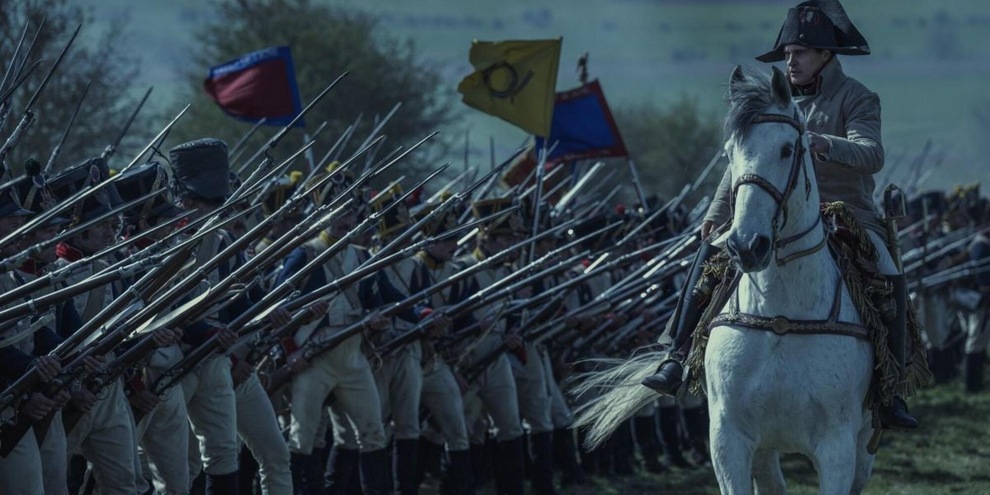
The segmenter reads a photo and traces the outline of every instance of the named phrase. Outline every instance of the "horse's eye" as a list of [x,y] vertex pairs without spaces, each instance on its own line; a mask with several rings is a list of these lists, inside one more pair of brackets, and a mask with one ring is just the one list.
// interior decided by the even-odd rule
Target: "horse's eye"
[[791,157],[793,153],[793,149],[791,145],[787,143],[781,150],[781,158],[784,159],[789,158]]

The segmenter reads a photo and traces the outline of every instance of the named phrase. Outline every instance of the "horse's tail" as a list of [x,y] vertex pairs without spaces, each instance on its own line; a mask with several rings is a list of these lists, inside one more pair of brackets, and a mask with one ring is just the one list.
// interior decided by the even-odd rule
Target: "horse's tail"
[[607,369],[579,374],[574,377],[573,395],[587,397],[587,402],[576,410],[575,427],[586,427],[585,445],[590,449],[602,444],[621,423],[658,397],[657,393],[641,384],[642,380],[655,372],[658,364],[666,352],[657,351],[640,354],[628,360],[603,359],[589,360],[595,367]]

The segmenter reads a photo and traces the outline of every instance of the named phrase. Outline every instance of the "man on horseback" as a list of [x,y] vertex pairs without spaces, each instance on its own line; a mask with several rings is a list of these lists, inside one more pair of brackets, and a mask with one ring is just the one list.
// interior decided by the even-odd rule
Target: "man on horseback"
[[[756,58],[763,62],[786,61],[788,79],[794,100],[806,115],[809,143],[822,201],[843,201],[852,208],[858,221],[867,231],[879,254],[877,269],[891,285],[894,302],[888,325],[890,347],[903,374],[906,351],[907,304],[905,279],[890,253],[886,230],[873,201],[875,185],[873,175],[883,169],[884,153],[881,142],[879,97],[861,83],[845,75],[836,55],[868,55],[870,50],[866,40],[853,25],[838,0],[808,0],[789,10],[773,50]],[[674,394],[682,383],[684,372],[683,362],[690,348],[690,337],[698,323],[711,295],[711,288],[698,283],[705,260],[717,252],[707,241],[714,228],[730,220],[732,178],[727,170],[712,202],[702,228],[702,237],[706,239],[684,287],[676,310],[667,327],[667,336],[672,342],[670,357],[661,363],[656,373],[643,380],[643,384],[663,394]],[[916,428],[919,422],[908,414],[902,398],[896,397],[880,411],[883,426],[890,428]]]

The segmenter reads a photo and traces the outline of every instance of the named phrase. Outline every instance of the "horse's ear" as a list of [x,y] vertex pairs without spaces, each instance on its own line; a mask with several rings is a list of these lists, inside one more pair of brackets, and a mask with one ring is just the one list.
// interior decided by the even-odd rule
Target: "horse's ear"
[[790,86],[784,73],[776,67],[772,67],[771,83],[772,93],[774,98],[786,105],[791,102],[791,93]]
[[737,84],[744,82],[746,78],[741,65],[736,65],[731,74],[730,79],[730,90]]

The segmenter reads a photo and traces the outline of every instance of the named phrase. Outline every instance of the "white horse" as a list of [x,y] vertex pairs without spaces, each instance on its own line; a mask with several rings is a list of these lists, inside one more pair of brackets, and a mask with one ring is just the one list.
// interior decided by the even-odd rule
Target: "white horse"
[[[750,494],[755,486],[761,494],[787,492],[779,458],[782,453],[801,453],[811,459],[819,475],[820,494],[860,493],[871,474],[873,458],[866,448],[872,433],[871,416],[864,403],[873,372],[873,349],[834,260],[825,249],[825,232],[821,222],[818,191],[802,113],[791,98],[786,76],[774,67],[771,78],[747,74],[738,66],[732,73],[729,92],[730,110],[725,123],[729,136],[726,146],[734,195],[734,216],[726,240],[726,248],[741,273],[737,287],[713,323],[704,359],[710,416],[710,438],[713,467],[723,494]],[[592,424],[592,437],[597,439],[650,398],[651,390],[630,386],[654,371],[655,356],[637,359],[634,372],[628,363],[614,369],[602,382],[614,388],[578,419],[581,424]]]

